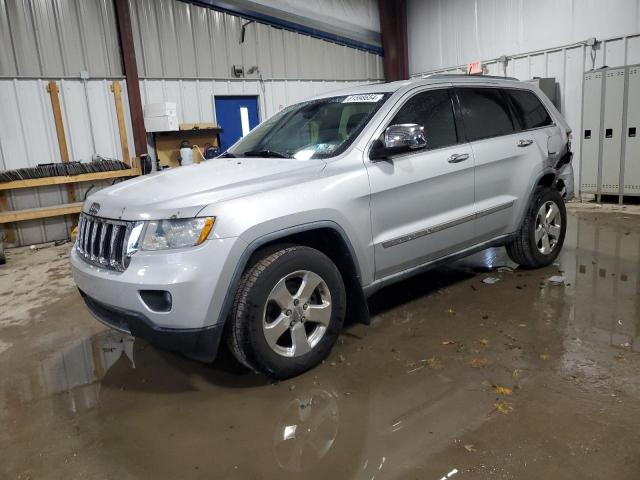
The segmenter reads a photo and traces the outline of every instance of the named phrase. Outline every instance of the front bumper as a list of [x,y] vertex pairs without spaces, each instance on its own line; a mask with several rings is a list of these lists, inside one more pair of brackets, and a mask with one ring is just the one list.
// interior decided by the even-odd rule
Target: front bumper
[[215,359],[222,335],[224,326],[222,323],[205,328],[197,329],[172,329],[157,327],[147,318],[138,312],[130,311],[106,305],[90,297],[81,290],[79,291],[91,313],[100,321],[106,325],[118,331],[132,335],[164,349],[179,352],[191,358],[205,362],[210,362]]
[[[70,256],[71,270],[76,284],[81,291],[89,308],[98,319],[112,327],[149,340],[166,348],[185,352],[187,346],[199,346],[202,338],[216,340],[224,323],[228,301],[239,260],[248,244],[239,238],[208,239],[201,245],[193,248],[148,252],[138,252],[133,255],[127,269],[121,272],[108,269],[88,263],[73,248]],[[140,295],[140,290],[161,290],[171,293],[172,302],[170,311],[156,311],[150,308]],[[120,322],[127,326],[119,329]],[[184,341],[180,339],[190,337]]]

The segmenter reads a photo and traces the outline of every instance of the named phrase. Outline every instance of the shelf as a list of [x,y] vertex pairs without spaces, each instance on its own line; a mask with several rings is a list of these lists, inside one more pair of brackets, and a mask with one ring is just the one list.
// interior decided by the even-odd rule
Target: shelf
[[74,203],[37,208],[18,210],[20,211],[12,211],[0,212],[0,224],[53,217],[63,215],[80,213],[82,208],[83,202]]
[[222,128],[214,123],[183,123],[179,125],[179,132],[189,131],[208,130],[213,130],[217,131],[222,132]]
[[105,172],[82,174],[71,176],[57,176],[34,179],[30,179],[7,182],[0,183],[0,190],[7,190],[38,187],[43,186],[58,185],[91,181],[103,180],[117,178],[139,176],[141,173],[140,168],[135,167],[130,169],[109,171]]

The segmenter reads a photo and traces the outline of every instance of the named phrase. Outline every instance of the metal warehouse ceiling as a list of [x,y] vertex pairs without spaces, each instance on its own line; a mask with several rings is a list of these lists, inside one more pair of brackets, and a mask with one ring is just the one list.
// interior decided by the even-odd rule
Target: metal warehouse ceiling
[[377,0],[317,0],[313,1],[297,0],[182,0],[208,6],[262,22],[278,25],[292,30],[379,53],[381,49],[380,25]]

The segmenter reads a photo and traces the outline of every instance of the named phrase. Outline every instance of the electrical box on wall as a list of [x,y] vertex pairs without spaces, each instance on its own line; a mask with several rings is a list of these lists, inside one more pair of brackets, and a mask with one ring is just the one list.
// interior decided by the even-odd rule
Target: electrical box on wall
[[592,193],[598,196],[605,194],[619,196],[621,202],[624,195],[640,196],[640,144],[637,133],[640,122],[640,113],[637,106],[640,105],[640,66],[635,66],[609,68],[586,72],[583,78],[583,112],[581,138],[581,156],[580,193]]
[[535,78],[530,80],[526,80],[526,82],[536,85],[551,101],[554,105],[554,106],[558,107],[557,101],[556,86],[556,79],[553,77],[549,77],[545,78]]
[[145,131],[150,132],[175,131],[179,129],[179,126],[177,118],[177,104],[174,102],[161,102],[159,103],[150,103],[145,105],[144,110],[144,117]]

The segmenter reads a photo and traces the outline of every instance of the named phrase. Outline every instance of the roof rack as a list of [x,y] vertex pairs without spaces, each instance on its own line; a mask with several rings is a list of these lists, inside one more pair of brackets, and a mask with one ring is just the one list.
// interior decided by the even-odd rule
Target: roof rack
[[486,79],[497,79],[504,80],[519,81],[519,79],[512,77],[506,77],[490,75],[470,75],[460,73],[462,74],[429,74],[422,77],[423,78],[439,79],[456,78]]

